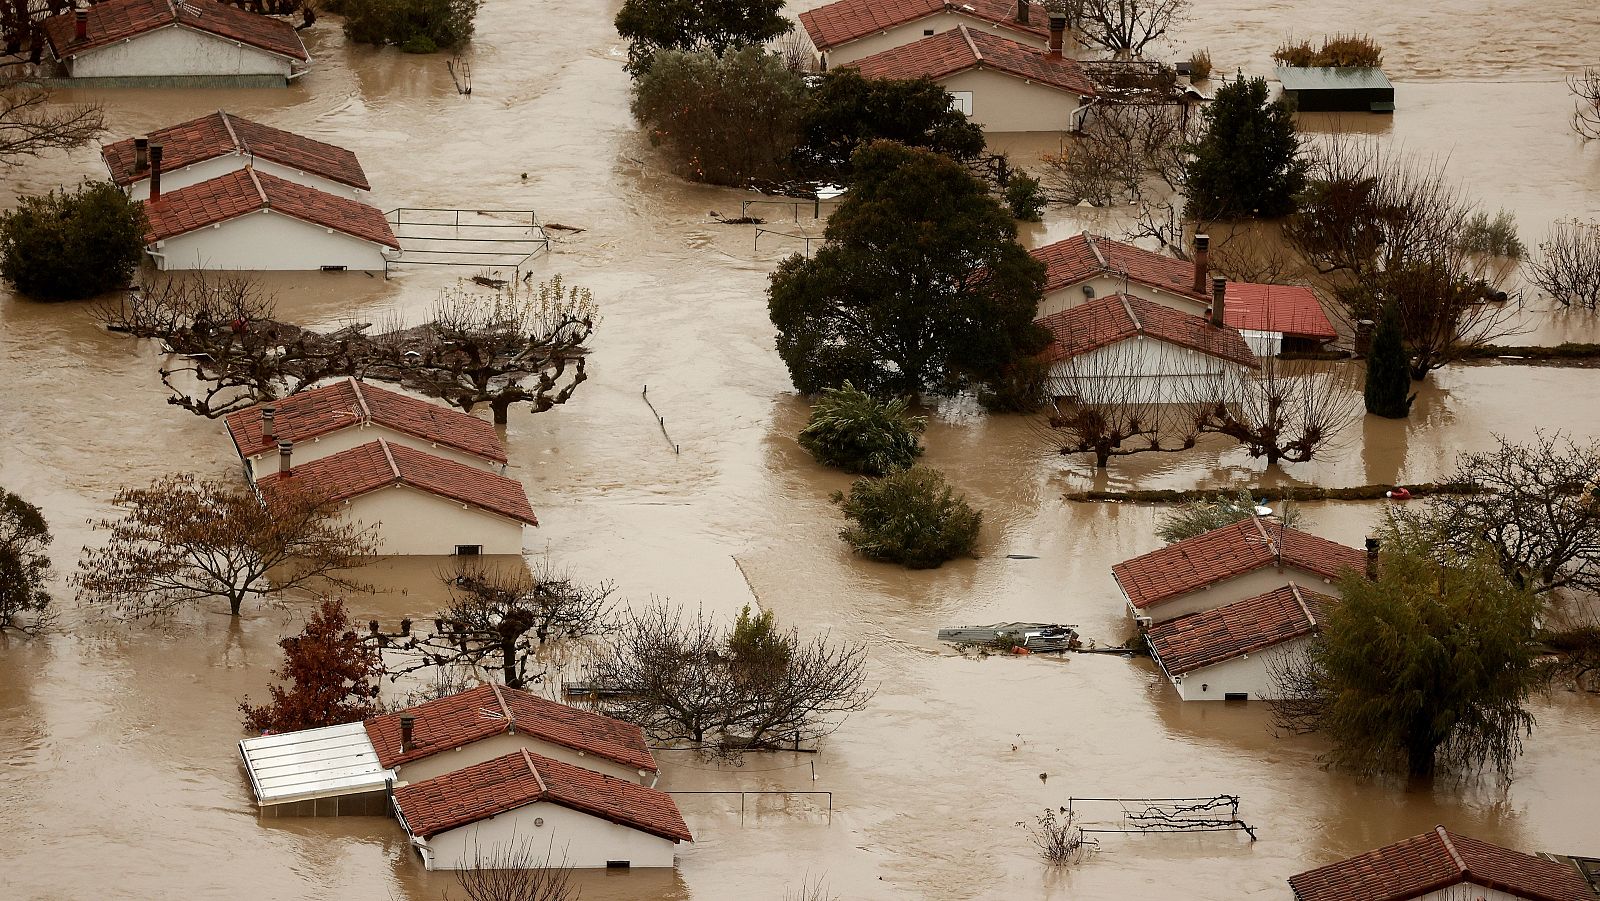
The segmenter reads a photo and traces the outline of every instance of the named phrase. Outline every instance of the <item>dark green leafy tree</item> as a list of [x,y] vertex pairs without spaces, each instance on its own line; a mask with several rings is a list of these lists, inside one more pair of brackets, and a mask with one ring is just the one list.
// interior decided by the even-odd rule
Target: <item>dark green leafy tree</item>
[[627,70],[636,79],[650,68],[653,56],[664,49],[691,52],[707,51],[720,56],[730,49],[762,45],[791,31],[795,23],[783,15],[784,0],[624,0],[614,23],[619,35],[630,42]]
[[814,406],[808,424],[799,434],[799,443],[822,464],[850,472],[878,476],[911,466],[923,450],[918,439],[926,427],[926,418],[909,413],[909,399],[901,398],[881,401],[855,388],[847,381],[840,389],[823,389],[821,397]]
[[1047,199],[1039,179],[1024,173],[1013,173],[1006,184],[1004,194],[1008,208],[1016,219],[1024,221],[1040,221]]
[[19,496],[0,487],[0,632],[14,629],[27,633],[37,632],[49,624],[50,618],[48,611],[51,597],[45,587],[51,572],[51,563],[46,550],[53,539],[41,510]]
[[1190,215],[1199,220],[1226,218],[1273,218],[1294,212],[1296,195],[1305,188],[1308,165],[1288,107],[1281,100],[1269,101],[1266,80],[1257,78],[1231,83],[1218,90],[1215,99],[1204,108],[1205,130],[1200,140],[1190,148],[1193,154],[1185,169]]
[[1411,390],[1411,372],[1403,341],[1401,326],[1397,307],[1390,305],[1385,307],[1373,338],[1367,361],[1366,381],[1364,390],[1366,411],[1382,417],[1397,419],[1408,417],[1414,396]]
[[853,484],[848,495],[836,491],[831,498],[854,524],[839,534],[854,550],[872,559],[897,563],[913,569],[935,568],[956,557],[974,556],[982,522],[982,512],[973,510],[962,496],[956,496],[939,471],[922,465],[890,474],[880,479],[862,478]]
[[809,260],[797,254],[782,263],[771,279],[768,310],[778,331],[777,345],[798,390],[810,394],[848,381],[871,394],[953,393],[965,384],[999,378],[1014,360],[1041,350],[1049,338],[1033,322],[1043,285],[1044,267],[1017,244],[1015,221],[982,184],[949,157],[881,140],[859,150],[854,158],[855,182],[826,225],[825,242]]
[[1447,546],[1436,529],[1417,517],[1394,515],[1380,532],[1384,550],[1380,573],[1374,581],[1354,574],[1341,581],[1342,601],[1324,614],[1321,633],[1302,658],[1290,658],[1274,672],[1283,701],[1274,702],[1274,718],[1282,728],[1322,733],[1332,744],[1329,761],[1362,772],[1401,772],[1425,780],[1440,772],[1468,773],[1487,767],[1507,777],[1535,721],[1525,705],[1538,679],[1532,638],[1538,602],[1532,592],[1511,585],[1488,552],[1463,556],[1439,550]]
[[52,191],[43,195],[23,195],[15,209],[0,215],[0,273],[21,293],[39,300],[59,301],[81,299],[127,287],[142,254],[147,226],[142,207],[111,183],[86,181],[74,191]]
[[813,90],[801,130],[801,142],[796,152],[797,167],[803,176],[848,184],[853,175],[852,158],[857,149],[879,138],[930,150],[960,161],[972,160],[982,153],[986,144],[981,128],[951,106],[951,97],[942,86],[928,79],[906,80],[866,79],[855,69],[846,68],[828,72]]
[[345,33],[350,40],[379,46],[392,45],[407,53],[432,53],[441,50],[456,50],[468,43],[472,37],[481,0],[334,0],[329,10],[345,17]]

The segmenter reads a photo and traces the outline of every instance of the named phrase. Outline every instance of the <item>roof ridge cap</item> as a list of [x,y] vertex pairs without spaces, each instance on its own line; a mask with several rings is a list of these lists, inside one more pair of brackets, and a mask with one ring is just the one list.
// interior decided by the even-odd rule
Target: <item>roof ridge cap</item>
[[1123,308],[1133,323],[1136,331],[1142,335],[1146,332],[1143,322],[1133,308],[1128,296],[1120,292],[1117,296]]
[[247,163],[244,170],[248,175],[258,195],[263,206],[271,209],[271,203],[252,165]]
[[1109,271],[1111,268],[1104,255],[1098,246],[1094,235],[1086,231],[1082,233],[1087,245],[1102,269]]
[[964,23],[957,26],[967,46],[979,63],[984,62],[984,57],[973,40],[967,26]]
[[1281,564],[1282,560],[1282,548],[1280,542],[1275,539],[1259,517],[1252,512],[1250,519],[1256,530],[1271,552],[1273,557]]
[[1435,830],[1447,851],[1463,876],[1471,876],[1471,871],[1451,840],[1449,833],[1442,825],[1436,825]]
[[362,415],[363,423],[370,423],[373,419],[371,411],[366,401],[360,380],[352,376],[348,378],[350,384],[354,393]]
[[501,690],[501,686],[491,680],[489,684],[501,709],[509,731],[515,733],[515,726],[514,715],[507,702]]
[[1316,628],[1319,624],[1311,610],[1301,594],[1299,587],[1295,582],[1291,581],[1288,586],[1295,600],[1312,628]]
[[[403,477],[399,468],[395,460],[389,445],[383,438],[378,438],[378,442],[383,452],[395,480],[399,481],[403,481]],[[498,698],[498,692],[496,694]]]
[[239,137],[232,124],[229,116],[225,110],[219,109],[218,114],[222,121],[229,136],[233,143],[236,150],[242,150],[248,154],[249,150],[248,145],[244,144]]
[[533,776],[539,788],[539,795],[541,799],[547,794],[548,788],[532,759],[532,756],[528,749],[524,747],[521,752],[530,772]]

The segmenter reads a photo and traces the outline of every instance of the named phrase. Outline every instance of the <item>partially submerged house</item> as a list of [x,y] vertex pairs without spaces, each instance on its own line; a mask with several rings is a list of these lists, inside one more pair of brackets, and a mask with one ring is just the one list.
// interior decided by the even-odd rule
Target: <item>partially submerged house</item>
[[102,147],[102,156],[112,181],[137,200],[148,199],[151,179],[150,145],[163,147],[161,179],[166,192],[186,187],[250,166],[259,172],[338,196],[358,198],[371,189],[368,179],[355,154],[347,149],[262,124],[221,110],[207,115],[151,132],[146,136],[114,142]]
[[1390,114],[1395,110],[1393,86],[1379,67],[1301,67],[1279,66],[1276,73],[1282,87],[1283,98],[1299,112],[1366,112]]
[[282,492],[309,492],[340,504],[343,520],[374,529],[380,542],[378,553],[385,555],[501,555],[522,553],[525,527],[538,525],[523,485],[512,478],[381,438],[302,464],[294,464],[292,442],[281,442],[279,471],[256,477],[256,487],[268,505]]
[[1365,552],[1286,526],[1275,518],[1252,516],[1246,520],[1186,539],[1114,565],[1113,575],[1136,621],[1148,625],[1166,622],[1186,614],[1216,609],[1292,582],[1338,597],[1337,581],[1349,573],[1371,572],[1376,565],[1378,547],[1376,539],[1368,539]]
[[1151,626],[1146,635],[1153,660],[1171,681],[1184,701],[1274,699],[1280,695],[1274,680],[1274,667],[1287,656],[1302,652],[1306,643],[1315,635],[1327,608],[1338,600],[1330,595],[1302,588],[1292,583],[1215,609],[1186,614]]
[[277,471],[280,464],[279,443],[291,441],[294,457],[302,464],[346,451],[380,437],[393,444],[402,445],[454,461],[502,473],[508,460],[503,442],[493,424],[463,412],[427,402],[353,378],[348,378],[239,411],[226,417],[227,430],[244,465],[247,480]]
[[240,750],[248,778],[257,800],[260,817],[383,815],[389,814],[389,795],[396,774],[382,765],[362,723],[350,723],[286,733],[267,734],[240,741]]
[[146,251],[162,270],[224,269],[233,270],[341,270],[386,271],[388,263],[400,254],[399,244],[383,212],[365,203],[274,176],[249,165],[217,177],[168,192],[162,187],[162,152],[152,145],[149,196],[143,205],[149,224]]
[[1291,876],[1288,881],[1296,901],[1511,901],[1595,901],[1596,895],[1573,868],[1456,833],[1438,825],[1434,830],[1341,861]]
[[1076,60],[1061,55],[1061,18],[1052,21],[1048,51],[991,32],[957,24],[956,28],[850,62],[864,77],[882,79],[931,79],[951,93],[953,104],[987,132],[1031,132],[1064,131],[1075,127],[1079,106],[1096,95],[1095,87]]
[[1338,335],[1318,298],[1309,288],[1302,286],[1228,282],[1225,291],[1225,322],[1239,330],[1257,357],[1275,356],[1284,351],[1295,352],[1318,351]]
[[672,797],[663,791],[539,755],[523,748],[431,779],[396,787],[393,798],[394,811],[428,870],[468,869],[484,861],[502,861],[525,847],[555,859],[517,862],[527,867],[564,864],[580,868],[672,867],[677,843],[693,839]]
[[311,60],[297,31],[287,22],[212,0],[104,0],[95,4],[47,18],[39,25],[46,43],[47,59],[59,65],[65,76],[105,84],[129,86],[282,86],[304,74]]
[[799,14],[799,21],[817,52],[821,68],[837,67],[965,25],[977,31],[988,30],[1034,48],[1048,47],[1048,13],[1043,5],[1022,0],[849,0],[838,0]]

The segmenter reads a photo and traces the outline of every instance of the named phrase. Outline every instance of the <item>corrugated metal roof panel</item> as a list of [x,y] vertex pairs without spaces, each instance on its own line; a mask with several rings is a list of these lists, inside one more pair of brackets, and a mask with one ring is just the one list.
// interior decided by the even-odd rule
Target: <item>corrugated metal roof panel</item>
[[1285,91],[1312,90],[1377,89],[1388,89],[1393,87],[1381,69],[1358,67],[1297,67],[1279,66],[1275,72]]
[[361,722],[269,735],[242,740],[239,746],[260,805],[266,806],[304,800],[360,793],[382,788],[395,777],[393,771],[383,768]]

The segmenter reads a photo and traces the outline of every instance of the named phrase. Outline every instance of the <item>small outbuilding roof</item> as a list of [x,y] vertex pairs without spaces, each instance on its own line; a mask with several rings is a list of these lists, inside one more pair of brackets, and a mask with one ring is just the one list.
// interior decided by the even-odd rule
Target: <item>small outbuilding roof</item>
[[289,23],[211,0],[104,0],[88,7],[87,40],[76,40],[75,11],[69,11],[45,19],[40,26],[54,55],[60,60],[169,27],[180,27],[257,48],[276,55],[303,62],[310,59],[299,34]]
[[1380,68],[1372,67],[1301,67],[1279,66],[1275,72],[1285,91],[1318,90],[1378,89],[1392,89],[1392,84]]
[[1327,340],[1338,336],[1318,298],[1309,288],[1301,286],[1230,282],[1226,286],[1224,316],[1227,325],[1244,330],[1281,333],[1287,336]]
[[[147,139],[163,146],[163,168],[173,170],[230,154],[260,158],[362,190],[370,190],[370,184],[355,154],[347,149],[272,127],[219,110],[214,113],[151,132]],[[130,138],[105,145],[101,154],[115,184],[126,185],[148,178],[151,170],[135,168],[134,140]]]
[[267,174],[246,166],[227,174],[162,194],[159,198],[142,202],[149,224],[148,241],[166,240],[261,210],[270,210],[321,227],[397,250],[401,248],[384,214],[376,207]]
[[953,0],[838,0],[799,14],[799,20],[817,50],[825,50],[930,16],[947,12],[960,14],[1001,26],[1020,34],[1044,37],[1048,35],[1048,11],[1040,4],[1030,4],[1028,23],[1017,20],[1018,4],[1013,0],[966,0],[958,3]]
[[379,790],[394,778],[394,773],[380,764],[378,756],[360,722],[260,736],[241,740],[240,750],[259,804],[265,806]]
[[395,788],[394,803],[407,832],[423,839],[543,800],[673,841],[692,841],[692,836],[671,796],[665,792],[531,753],[525,749],[416,783]]
[[1462,835],[1438,826],[1434,830],[1329,865],[1297,874],[1288,879],[1296,901],[1407,901],[1463,883],[1499,891],[1531,901],[1594,901],[1595,895],[1572,868]]
[[842,67],[855,68],[865,77],[883,79],[907,79],[928,78],[937,80],[971,69],[990,69],[1080,96],[1095,96],[1095,87],[1076,60],[1067,57],[1053,56],[1044,51],[998,35],[961,25],[954,29],[853,61]]
[[1078,235],[1030,251],[1031,255],[1046,265],[1045,293],[1049,294],[1102,275],[1125,276],[1131,281],[1207,303],[1211,301],[1208,293],[1193,291],[1194,268],[1192,264],[1124,242],[1084,232]]
[[1053,363],[1072,358],[1132,338],[1148,337],[1231,362],[1253,367],[1257,365],[1248,345],[1235,328],[1213,326],[1205,317],[1184,313],[1138,297],[1116,294],[1091,300],[1035,321],[1052,334],[1053,340],[1041,357],[1047,362]]
[[1176,676],[1252,653],[1315,632],[1325,609],[1338,601],[1331,596],[1303,589],[1292,583],[1277,589],[1212,610],[1188,614],[1152,626],[1147,634],[1153,656],[1167,674]]

